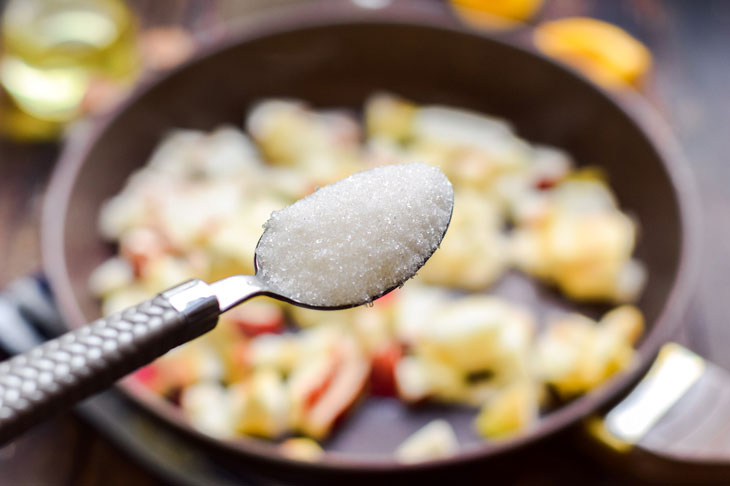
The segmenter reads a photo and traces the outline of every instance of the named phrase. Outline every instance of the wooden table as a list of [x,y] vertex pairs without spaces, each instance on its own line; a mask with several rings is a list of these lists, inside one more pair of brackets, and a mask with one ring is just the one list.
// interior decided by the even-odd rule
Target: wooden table
[[[728,59],[730,44],[730,2],[723,0],[692,1],[626,0],[548,0],[540,19],[577,15],[589,15],[615,23],[630,31],[650,47],[655,58],[654,75],[646,89],[647,95],[667,117],[683,145],[698,181],[705,218],[702,273],[688,321],[675,339],[726,368],[730,369],[730,258],[730,164],[726,158],[730,151],[730,65]],[[72,484],[137,485],[159,484],[158,480],[115,449],[95,432],[68,414],[36,428],[10,446],[0,449],[0,484],[15,485],[34,484],[51,485]],[[40,268],[39,236],[40,208],[45,186],[59,148],[53,145],[33,146],[0,142],[0,286]],[[620,479],[590,461],[566,437],[559,437],[539,447],[528,470],[515,472],[515,480],[522,484],[565,484],[576,481],[612,484]],[[217,8],[243,11],[239,4],[224,1],[217,4]]]

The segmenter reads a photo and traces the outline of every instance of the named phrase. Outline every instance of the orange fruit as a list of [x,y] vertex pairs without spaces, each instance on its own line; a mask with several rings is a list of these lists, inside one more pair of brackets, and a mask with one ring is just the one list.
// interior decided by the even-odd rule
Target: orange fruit
[[599,84],[609,88],[615,88],[639,83],[651,66],[651,54],[643,44],[619,27],[596,19],[579,17],[572,17],[543,23],[535,29],[534,40],[538,49],[547,55],[560,60],[580,71]]
[[510,28],[522,23],[534,15],[542,5],[543,0],[449,0],[452,6],[459,17],[466,22],[477,27],[496,29]]

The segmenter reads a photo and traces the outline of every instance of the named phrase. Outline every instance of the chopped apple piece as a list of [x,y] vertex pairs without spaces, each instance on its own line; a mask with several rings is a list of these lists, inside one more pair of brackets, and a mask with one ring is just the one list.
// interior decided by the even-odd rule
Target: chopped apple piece
[[365,110],[365,123],[367,130],[369,136],[395,140],[399,142],[407,139],[410,135],[414,115],[417,109],[415,105],[407,101],[389,94],[385,94],[380,93],[372,96],[366,101]]
[[481,290],[495,281],[505,270],[507,261],[505,257],[507,241],[498,226],[500,221],[496,205],[476,191],[470,190],[455,191],[454,210],[449,230],[446,234],[440,247],[419,272],[419,280],[434,285],[448,286],[470,290]]
[[324,451],[318,443],[310,438],[304,437],[298,437],[285,440],[279,447],[280,452],[285,456],[295,460],[311,462],[317,461],[324,455]]
[[534,384],[527,382],[514,382],[499,392],[483,406],[475,421],[475,427],[479,434],[486,438],[494,439],[508,437],[524,431],[534,424],[538,416],[538,395]]
[[264,334],[278,334],[284,331],[284,314],[281,306],[271,301],[258,299],[237,307],[229,311],[226,317],[234,323],[240,331],[249,337],[254,337]]
[[159,257],[148,261],[145,266],[145,286],[153,294],[161,289],[165,289],[170,288],[180,283],[196,277],[196,270],[190,262],[184,259],[173,256],[169,254],[164,254]]
[[371,354],[376,353],[383,348],[388,346],[393,340],[393,333],[391,321],[392,305],[387,303],[382,304],[378,304],[380,299],[375,301],[374,307],[363,307],[355,309],[356,311],[351,315],[349,327],[351,331],[360,344],[363,350],[367,354]]
[[395,370],[395,379],[397,391],[400,398],[411,403],[419,402],[429,397],[433,392],[433,388],[429,377],[428,370],[418,358],[411,356],[406,356],[397,363]]
[[196,428],[209,435],[219,438],[228,438],[233,436],[235,430],[229,406],[229,397],[225,388],[218,383],[203,381],[190,386],[184,389],[181,398],[181,407],[185,415]]
[[91,274],[89,280],[89,288],[95,295],[106,296],[112,292],[132,285],[134,278],[134,273],[133,269],[127,260],[119,257],[114,257],[107,260],[94,270]]
[[634,345],[642,335],[644,330],[644,318],[642,313],[636,307],[628,305],[623,305],[612,310],[605,314],[599,324],[605,327],[616,333],[630,344]]
[[109,315],[123,310],[129,307],[136,305],[149,298],[154,294],[138,285],[134,284],[114,291],[107,295],[102,306],[102,311],[104,315]]
[[466,374],[455,368],[444,363],[421,356],[405,356],[399,360],[395,370],[396,387],[399,397],[406,402],[415,403],[428,399],[434,399],[442,402],[478,405],[483,402],[485,398],[491,394],[491,385],[487,383],[471,385],[466,381]]
[[304,420],[304,416],[310,411],[313,406],[322,396],[331,384],[337,373],[337,369],[342,357],[335,353],[327,353],[306,361],[300,365],[292,372],[288,382],[292,405],[292,422],[296,424]]
[[454,431],[450,424],[444,420],[437,419],[430,422],[417,431],[403,442],[395,451],[395,455],[399,462],[412,463],[447,457],[455,454],[459,448],[458,440]]
[[395,342],[387,345],[378,350],[372,357],[372,365],[370,379],[370,390],[374,395],[385,396],[397,396],[396,377],[395,375],[398,362],[403,356],[403,346],[399,343]]
[[139,375],[147,386],[164,395],[173,390],[193,385],[198,382],[207,381],[215,382],[221,379],[225,372],[222,360],[215,350],[202,341],[197,341],[183,345],[173,349],[150,365],[144,368],[144,372]]
[[394,326],[396,338],[409,345],[417,342],[426,323],[431,320],[433,316],[449,299],[449,293],[443,289],[422,285],[418,285],[414,282],[401,290],[395,306]]
[[424,325],[421,338],[418,344],[420,352],[434,359],[451,365],[464,372],[474,372],[497,369],[502,355],[501,346],[502,334],[515,324],[530,329],[534,326],[530,314],[500,298],[481,295],[471,295],[451,302],[428,323]]
[[246,351],[246,359],[248,364],[253,367],[272,368],[285,372],[289,372],[293,368],[300,357],[300,344],[295,336],[288,334],[265,334],[251,340]]
[[142,367],[135,371],[131,376],[134,380],[148,388],[161,394],[165,392],[164,378],[160,372],[159,368],[155,363],[151,363]]
[[298,425],[299,429],[306,434],[316,439],[323,438],[328,434],[339,418],[343,417],[353,406],[364,390],[370,370],[369,363],[362,355],[353,339],[345,338],[340,349],[341,362],[334,377],[319,397],[304,414]]
[[237,432],[246,435],[253,435],[268,438],[276,438],[283,434],[288,428],[290,408],[290,402],[285,383],[279,373],[270,369],[255,372],[250,380],[231,387],[232,398]]
[[145,276],[148,266],[154,261],[162,257],[166,251],[166,244],[162,236],[157,232],[151,229],[144,227],[140,227],[123,233],[119,243],[121,256],[131,265],[135,276]]
[[571,314],[552,324],[538,341],[535,357],[535,369],[545,382],[551,385],[563,396],[569,397],[586,392],[596,387],[611,376],[631,363],[635,354],[630,342],[630,336],[617,331],[614,324],[610,324],[613,319],[622,318],[620,313],[610,317],[608,326],[600,325],[588,318],[577,314]]

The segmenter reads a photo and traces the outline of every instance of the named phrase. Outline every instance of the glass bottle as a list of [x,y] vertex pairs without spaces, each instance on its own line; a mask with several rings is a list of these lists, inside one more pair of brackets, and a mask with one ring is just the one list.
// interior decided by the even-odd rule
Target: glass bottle
[[64,122],[72,119],[79,113],[79,106],[93,76],[99,76],[114,80],[132,80],[139,67],[136,45],[136,28],[133,16],[122,0],[9,0],[2,18],[2,33],[3,55],[0,64],[0,82],[9,96],[23,111],[41,120]]

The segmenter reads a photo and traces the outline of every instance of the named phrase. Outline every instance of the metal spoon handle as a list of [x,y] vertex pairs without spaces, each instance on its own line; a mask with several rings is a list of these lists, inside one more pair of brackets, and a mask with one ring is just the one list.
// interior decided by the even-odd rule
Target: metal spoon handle
[[199,280],[192,280],[162,293],[151,299],[113,315],[98,320],[0,364],[0,444],[7,442],[34,424],[109,386],[118,379],[175,347],[208,331],[216,325],[219,312],[218,301],[209,285]]

